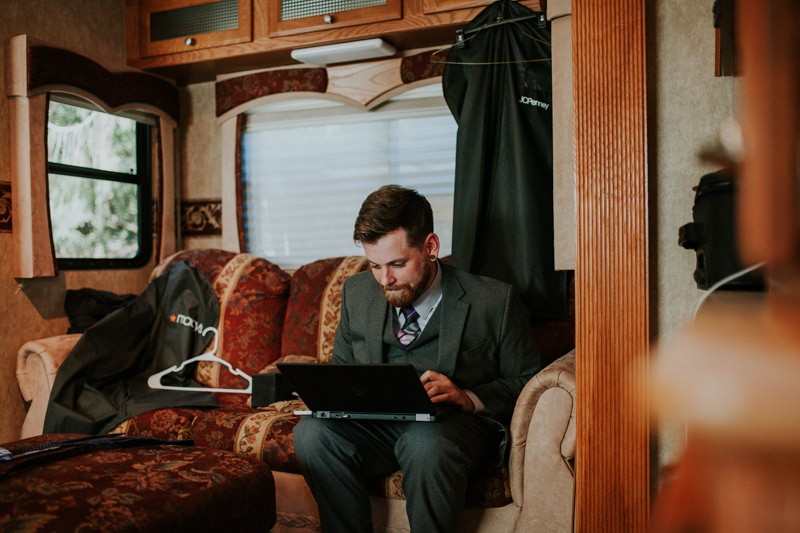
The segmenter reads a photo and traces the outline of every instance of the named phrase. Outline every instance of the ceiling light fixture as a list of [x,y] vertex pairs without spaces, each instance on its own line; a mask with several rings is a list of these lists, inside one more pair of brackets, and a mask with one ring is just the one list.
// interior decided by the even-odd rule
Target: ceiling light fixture
[[303,63],[320,66],[338,63],[392,56],[396,53],[396,48],[379,37],[365,40],[340,43],[292,50],[291,57],[295,60]]

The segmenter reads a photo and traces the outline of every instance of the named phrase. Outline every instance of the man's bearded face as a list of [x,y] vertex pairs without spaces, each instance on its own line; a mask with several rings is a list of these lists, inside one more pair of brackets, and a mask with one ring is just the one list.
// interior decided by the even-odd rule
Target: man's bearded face
[[432,261],[422,261],[416,276],[410,280],[402,281],[398,280],[389,285],[385,285],[381,284],[381,288],[388,302],[395,307],[402,307],[409,306],[426,290],[430,283],[434,274]]

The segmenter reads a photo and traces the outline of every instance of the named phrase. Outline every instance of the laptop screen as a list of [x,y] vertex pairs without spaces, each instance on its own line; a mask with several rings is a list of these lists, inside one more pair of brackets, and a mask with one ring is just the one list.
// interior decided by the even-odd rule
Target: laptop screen
[[413,366],[409,364],[350,364],[280,363],[277,367],[314,416],[325,418],[379,419],[398,420],[434,420],[435,407],[430,400]]

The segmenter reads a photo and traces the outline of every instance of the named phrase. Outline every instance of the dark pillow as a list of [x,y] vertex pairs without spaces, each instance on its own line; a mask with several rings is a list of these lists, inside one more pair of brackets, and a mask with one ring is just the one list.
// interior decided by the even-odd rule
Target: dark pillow
[[124,306],[135,298],[135,294],[117,294],[112,292],[87,288],[73,290],[66,290],[64,308],[70,324],[67,333],[81,333],[113,311]]

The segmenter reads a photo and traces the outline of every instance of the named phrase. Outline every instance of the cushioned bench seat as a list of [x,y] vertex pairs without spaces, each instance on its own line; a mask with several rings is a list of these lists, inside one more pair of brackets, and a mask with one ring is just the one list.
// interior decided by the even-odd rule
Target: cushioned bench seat
[[[197,446],[217,448],[255,457],[267,464],[274,471],[300,474],[300,470],[294,450],[292,431],[300,418],[292,413],[305,408],[301,401],[276,402],[265,408],[222,407],[207,411],[196,409],[163,409],[139,415],[123,423],[117,430],[129,436],[142,436],[166,439],[192,439]],[[503,506],[511,502],[511,496],[507,467],[489,469],[472,479],[468,488],[467,501],[468,506],[482,508]],[[397,499],[406,499],[401,486],[402,473],[398,471],[394,475],[376,480],[370,489],[374,496]]]
[[[220,450],[173,444],[157,444],[127,448],[97,450],[49,462],[0,477],[0,531],[99,531],[110,532],[133,531],[268,531],[274,524],[276,516],[274,482],[270,469],[264,464],[252,458]],[[2,445],[13,453],[23,447],[79,436],[75,435],[45,435]]]

